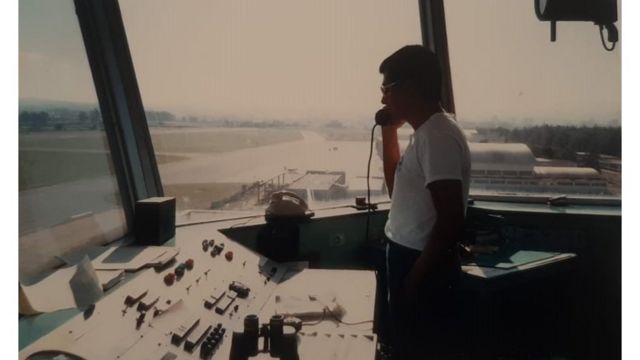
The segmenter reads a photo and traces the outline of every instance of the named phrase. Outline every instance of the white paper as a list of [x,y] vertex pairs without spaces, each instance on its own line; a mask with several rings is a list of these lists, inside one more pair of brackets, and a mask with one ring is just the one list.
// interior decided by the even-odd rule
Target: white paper
[[75,302],[76,308],[84,309],[98,301],[102,297],[103,293],[102,287],[94,269],[88,257],[85,257],[81,263],[77,265],[77,269],[69,281],[69,286],[71,289]]
[[64,309],[75,308],[79,306],[85,307],[96,301],[102,296],[102,289],[89,259],[86,256],[80,264],[66,268],[60,269],[50,275],[37,283],[29,286],[19,285],[19,313],[27,315],[56,311]]
[[104,291],[105,291],[114,286],[121,281],[124,277],[124,270],[96,270],[96,274],[101,285]]
[[175,257],[178,253],[178,249],[173,247],[161,246],[126,246],[122,247],[114,247],[101,255],[92,262],[95,269],[100,270],[113,270],[136,271],[146,266],[154,264],[159,261],[166,261],[166,257]]

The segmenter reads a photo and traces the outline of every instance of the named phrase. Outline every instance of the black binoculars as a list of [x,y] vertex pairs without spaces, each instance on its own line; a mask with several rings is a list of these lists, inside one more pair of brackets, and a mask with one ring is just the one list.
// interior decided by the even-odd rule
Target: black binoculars
[[[285,325],[283,315],[273,315],[268,324],[259,325],[259,319],[257,315],[251,314],[245,317],[243,332],[234,332],[232,338],[232,342],[229,360],[246,360],[260,353],[269,353],[271,357],[275,357],[284,360],[299,360],[297,345],[297,329],[289,325]],[[262,349],[259,349],[259,339],[263,338],[263,344]],[[285,326],[290,327],[294,331],[285,331]]]

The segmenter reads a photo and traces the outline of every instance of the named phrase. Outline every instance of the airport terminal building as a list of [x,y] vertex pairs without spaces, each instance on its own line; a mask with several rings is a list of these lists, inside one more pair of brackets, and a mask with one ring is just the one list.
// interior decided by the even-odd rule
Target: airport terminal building
[[471,187],[473,192],[526,192],[576,194],[603,195],[607,194],[607,182],[594,168],[571,166],[567,161],[558,163],[551,160],[536,158],[527,145],[519,143],[470,143],[472,165],[471,178]]

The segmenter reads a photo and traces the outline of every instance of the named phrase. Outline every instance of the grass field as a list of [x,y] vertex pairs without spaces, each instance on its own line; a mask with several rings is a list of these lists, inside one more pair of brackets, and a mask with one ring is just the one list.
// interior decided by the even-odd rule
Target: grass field
[[[87,179],[114,174],[110,155],[106,152],[57,151],[53,150],[19,150],[19,191],[45,186],[53,185],[83,179]],[[186,159],[186,157],[169,155],[159,155],[155,157],[159,164]]]
[[[178,129],[158,128],[152,128],[150,131],[155,152],[181,152],[188,153],[193,152],[216,153],[304,139],[298,130],[290,129],[284,129],[224,128],[182,128]],[[73,150],[104,150],[107,146],[105,135],[102,131],[49,131],[45,132],[25,133],[19,135],[19,149],[39,148]]]
[[20,150],[38,148],[47,149],[82,150],[104,151],[108,147],[104,131],[48,131],[28,133],[19,133],[19,146]]
[[19,191],[77,180],[90,178],[107,175],[113,173],[107,153],[89,152],[76,152],[54,151],[32,150],[19,150]]
[[[46,132],[24,133],[19,134],[19,191],[73,181],[109,175],[114,173],[109,153],[105,150],[107,146],[104,131],[48,131]],[[228,129],[224,128],[176,129],[152,128],[151,134],[158,164],[189,159],[184,156],[170,154],[199,153],[218,153],[303,139],[300,131],[289,129]],[[226,195],[226,184],[219,187]]]

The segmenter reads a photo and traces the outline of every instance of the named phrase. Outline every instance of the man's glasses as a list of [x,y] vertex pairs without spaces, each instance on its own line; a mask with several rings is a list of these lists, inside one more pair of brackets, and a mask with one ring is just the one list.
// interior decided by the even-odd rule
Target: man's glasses
[[386,95],[391,88],[397,84],[397,82],[392,82],[388,84],[383,84],[380,88],[381,91],[383,95]]

